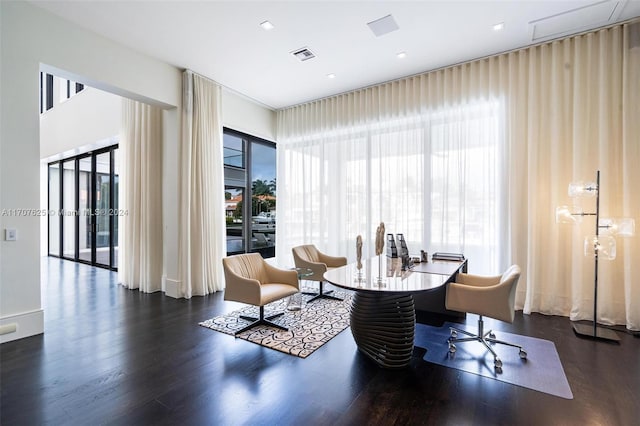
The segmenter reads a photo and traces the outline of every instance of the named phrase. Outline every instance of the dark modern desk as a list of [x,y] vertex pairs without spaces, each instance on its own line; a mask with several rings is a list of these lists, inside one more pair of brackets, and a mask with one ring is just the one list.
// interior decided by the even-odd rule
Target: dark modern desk
[[[408,365],[413,353],[416,318],[413,295],[436,290],[453,280],[458,272],[466,270],[467,261],[440,261],[418,264],[410,271],[402,271],[400,260],[379,256],[364,261],[362,269],[358,271],[355,263],[327,271],[323,278],[335,286],[355,291],[351,306],[350,321],[351,331],[360,351],[382,367],[389,368],[400,368]],[[381,274],[382,282],[377,279]]]

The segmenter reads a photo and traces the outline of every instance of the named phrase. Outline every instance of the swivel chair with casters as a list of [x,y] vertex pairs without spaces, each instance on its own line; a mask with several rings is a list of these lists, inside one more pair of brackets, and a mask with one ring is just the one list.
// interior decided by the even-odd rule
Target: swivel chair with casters
[[279,269],[267,263],[258,252],[231,256],[222,259],[226,285],[224,293],[224,299],[253,305],[259,307],[259,317],[240,316],[243,320],[250,321],[248,325],[235,332],[236,335],[261,324],[267,325],[288,331],[286,327],[270,321],[274,318],[283,315],[283,312],[265,317],[264,312],[264,306],[270,303],[292,295],[299,291],[299,283],[296,271]]
[[[456,276],[456,282],[448,284],[446,298],[446,308],[450,310],[472,313],[479,315],[478,324],[478,333],[474,334],[454,327],[450,327],[451,336],[448,340],[450,354],[454,354],[456,350],[456,343],[475,341],[482,343],[494,356],[494,366],[497,372],[502,372],[502,362],[490,344],[496,343],[519,348],[519,357],[526,360],[527,354],[521,346],[497,339],[493,331],[484,332],[483,316],[513,323],[515,313],[514,308],[516,288],[521,271],[517,265],[512,265],[500,276],[482,276],[460,273]],[[470,337],[457,338],[459,332]]]
[[313,245],[303,245],[292,248],[292,252],[296,268],[304,268],[312,270],[313,274],[305,278],[305,279],[319,282],[319,293],[302,293],[315,296],[307,301],[308,303],[320,298],[332,299],[337,300],[343,300],[335,296],[331,295],[332,290],[323,293],[323,284],[324,280],[323,275],[327,270],[346,265],[347,261],[346,257],[338,257],[330,256],[321,252]]

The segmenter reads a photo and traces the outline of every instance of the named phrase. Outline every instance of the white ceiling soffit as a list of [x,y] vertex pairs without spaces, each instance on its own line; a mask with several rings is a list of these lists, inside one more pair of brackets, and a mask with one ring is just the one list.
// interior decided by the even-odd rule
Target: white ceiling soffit
[[615,22],[627,1],[617,1],[603,0],[561,13],[535,20],[530,22],[531,28],[531,38],[532,42],[537,42],[570,34],[574,34],[587,29],[603,26]]

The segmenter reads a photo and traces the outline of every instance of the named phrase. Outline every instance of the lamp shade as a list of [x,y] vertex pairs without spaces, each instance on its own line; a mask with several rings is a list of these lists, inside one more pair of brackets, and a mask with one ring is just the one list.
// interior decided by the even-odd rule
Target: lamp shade
[[602,229],[602,233],[608,235],[615,235],[625,237],[629,237],[635,235],[635,223],[634,219],[630,218],[603,218],[599,220],[598,226]]
[[614,260],[616,257],[616,241],[612,236],[604,235],[597,236],[594,235],[585,237],[584,242],[584,256],[594,256],[597,254],[599,258],[607,260]]
[[568,196],[574,198],[581,197],[585,198],[590,197],[596,197],[598,189],[596,182],[586,182],[580,181],[570,183],[568,189]]
[[578,206],[574,206],[573,210],[566,206],[560,206],[556,208],[556,223],[568,223],[572,224],[577,223],[581,223],[583,216],[583,210]]

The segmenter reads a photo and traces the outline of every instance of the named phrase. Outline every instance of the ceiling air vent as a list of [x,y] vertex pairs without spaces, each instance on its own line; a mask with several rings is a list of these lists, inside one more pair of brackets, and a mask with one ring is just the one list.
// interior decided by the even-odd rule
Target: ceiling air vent
[[290,53],[301,61],[306,61],[306,60],[314,58],[316,56],[308,48],[304,47],[305,48],[298,49]]

